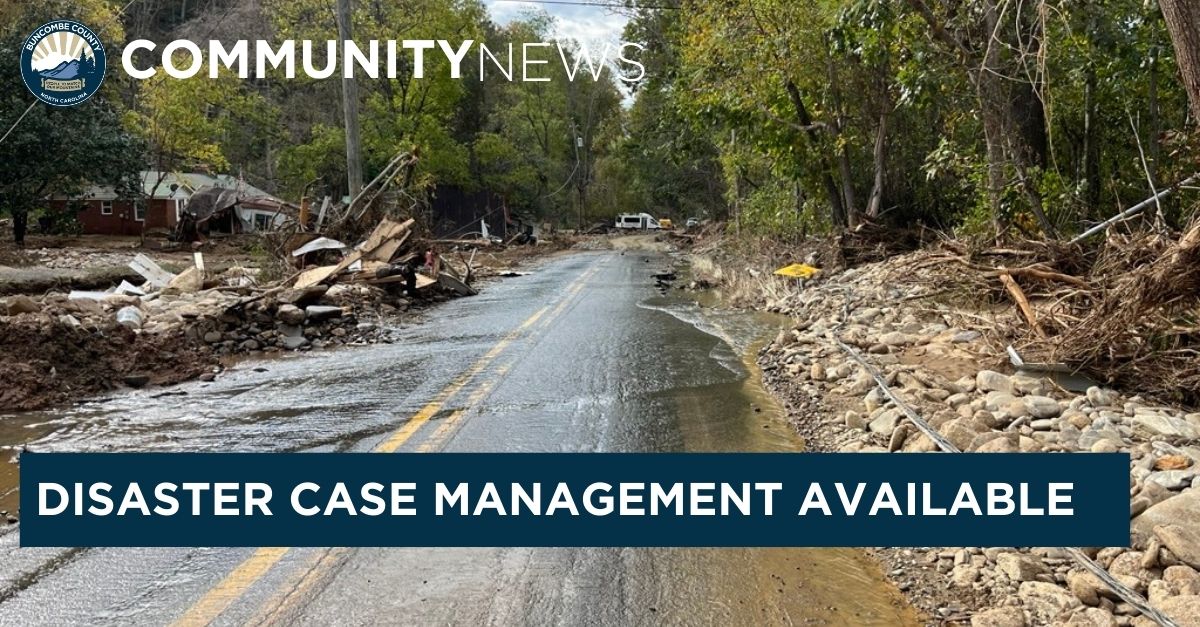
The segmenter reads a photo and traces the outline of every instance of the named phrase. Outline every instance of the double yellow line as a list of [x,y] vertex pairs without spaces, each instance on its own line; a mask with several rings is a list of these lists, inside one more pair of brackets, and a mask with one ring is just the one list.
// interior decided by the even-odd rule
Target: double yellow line
[[[373,452],[392,453],[398,450],[443,409],[444,405],[486,368],[518,338],[527,330],[545,317],[543,326],[548,327],[583,288],[587,280],[598,271],[599,265],[594,265],[576,279],[567,289],[565,297],[552,311],[549,306],[540,308],[504,337],[465,371],[457,377],[389,437],[374,448]],[[288,547],[264,547],[258,549],[186,611],[174,624],[179,627],[195,627],[208,625],[226,610],[290,551]],[[484,398],[495,384],[493,380],[480,388],[470,396],[465,407],[454,412],[422,446],[418,448],[418,452],[430,452],[438,449],[458,425],[469,408]],[[337,561],[344,551],[327,551],[288,594],[284,601],[296,597],[297,593],[310,587],[319,577],[318,573]],[[507,369],[507,365],[498,373],[502,375]]]

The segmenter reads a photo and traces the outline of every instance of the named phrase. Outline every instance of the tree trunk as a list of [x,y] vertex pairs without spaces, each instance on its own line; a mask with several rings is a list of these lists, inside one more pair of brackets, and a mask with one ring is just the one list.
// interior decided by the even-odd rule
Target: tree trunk
[[845,118],[840,89],[840,82],[835,64],[828,50],[828,40],[826,46],[826,56],[827,72],[834,111],[834,137],[837,144],[841,144],[841,148],[838,152],[838,162],[839,174],[841,179],[844,208],[848,226],[855,227],[859,221],[859,212],[850,159],[848,143],[841,140],[845,122]]
[[[826,192],[831,208],[831,216],[834,224],[843,227],[847,225],[847,218],[842,200],[842,193],[832,175],[832,167],[827,156],[822,152],[820,159],[822,166],[822,184]],[[786,88],[796,113],[798,123],[807,130],[808,135],[820,152],[820,130],[815,127],[805,105],[798,87],[793,81],[787,80]]]
[[1100,199],[1101,182],[1099,168],[1099,143],[1097,139],[1097,100],[1095,96],[1096,86],[1096,76],[1095,69],[1089,64],[1086,77],[1084,100],[1083,160],[1082,175],[1084,183],[1084,198],[1090,212],[1097,210]]
[[11,208],[13,236],[15,244],[20,247],[24,246],[27,227],[28,211],[24,208],[19,208],[13,205]]
[[1160,7],[1175,49],[1176,58],[1190,102],[1193,119],[1200,121],[1200,0],[1159,0]]
[[879,217],[882,209],[884,178],[886,163],[886,138],[890,106],[884,106],[881,111],[877,128],[873,153],[874,179],[871,193],[866,210],[867,217],[873,220]]

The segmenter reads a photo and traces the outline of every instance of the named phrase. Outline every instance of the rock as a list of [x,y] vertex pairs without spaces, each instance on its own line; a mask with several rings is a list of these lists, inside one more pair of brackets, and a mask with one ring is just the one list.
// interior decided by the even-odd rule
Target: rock
[[1017,398],[1010,393],[1004,392],[994,391],[988,393],[984,400],[984,406],[987,410],[995,412],[998,411],[1007,411],[1014,402],[1019,402]]
[[1094,443],[1089,450],[1095,453],[1114,453],[1119,452],[1120,448],[1118,443],[1108,439],[1102,439],[1104,440],[1099,440]]
[[1109,588],[1096,576],[1088,571],[1073,569],[1067,573],[1066,578],[1067,588],[1084,604],[1090,606],[1096,606],[1100,604],[1100,599]]
[[1048,391],[1046,383],[1044,379],[1020,375],[1011,376],[1014,392],[1024,395],[1033,395],[1042,396]]
[[1154,470],[1183,470],[1193,465],[1192,459],[1185,455],[1165,455],[1156,459],[1153,466]]
[[1194,439],[1200,437],[1200,429],[1183,419],[1156,413],[1139,413],[1129,418],[1129,423],[1133,426],[1134,430],[1150,437],[1157,436],[1176,438]]
[[203,338],[206,343],[211,344],[215,344],[221,342],[223,337],[221,333],[217,331],[209,331],[204,334]]
[[135,388],[142,388],[150,382],[150,378],[148,375],[140,374],[135,374],[133,375],[127,375],[123,378],[123,382],[130,387]]
[[284,304],[288,304],[300,307],[317,303],[327,292],[329,288],[323,285],[320,285],[302,289],[288,289],[283,291],[275,297],[276,302]]
[[945,403],[951,407],[956,409],[961,406],[965,405],[971,401],[970,395],[963,393],[953,393],[945,399]]
[[260,349],[260,343],[253,339],[247,339],[240,344],[240,349],[244,351],[254,351]]
[[303,327],[296,325],[282,324],[282,323],[277,326],[277,330],[282,337],[300,337],[304,335],[304,331]]
[[1196,530],[1195,525],[1196,521],[1194,520],[1187,526],[1176,524],[1160,525],[1153,528],[1154,535],[1160,539],[1163,545],[1173,553],[1180,561],[1194,568],[1200,568],[1200,531]]
[[294,305],[288,304],[283,304],[278,307],[276,314],[276,319],[285,324],[295,326],[303,323],[306,316],[305,311]]
[[1080,600],[1066,590],[1054,584],[1038,581],[1026,581],[1020,584],[1018,595],[1022,598],[1025,605],[1038,619],[1034,623],[1043,624],[1058,619],[1068,611],[1081,606]]
[[980,578],[980,569],[970,564],[962,564],[955,566],[951,572],[950,578],[953,585],[958,587],[969,588]]
[[1118,623],[1115,617],[1109,612],[1103,609],[1096,607],[1089,607],[1079,611],[1075,612],[1065,624],[1066,627],[1118,627]]
[[167,285],[163,292],[174,293],[192,293],[200,291],[203,287],[203,273],[193,265],[174,277]]
[[1005,434],[1000,437],[994,438],[977,447],[974,451],[982,453],[1007,453],[1018,452],[1019,449],[1016,440],[1017,438],[1015,434]]
[[872,420],[868,426],[870,431],[886,435],[890,435],[904,414],[898,409],[890,409],[882,412],[879,416]]
[[1118,396],[1114,391],[1100,388],[1101,387],[1093,386],[1087,389],[1086,396],[1088,403],[1094,407],[1099,407],[1114,406],[1118,400]]
[[825,367],[819,362],[814,362],[810,368],[810,378],[815,381],[823,381],[826,377]]
[[1144,538],[1148,538],[1153,532],[1154,527],[1158,526],[1177,525],[1184,526],[1195,525],[1200,518],[1200,490],[1190,489],[1152,505],[1132,522],[1132,532]]
[[846,426],[854,429],[865,430],[867,424],[865,418],[858,412],[850,410],[846,412],[844,419]]
[[1005,574],[1012,582],[1023,582],[1035,580],[1038,576],[1049,572],[1040,559],[1026,554],[1009,552],[997,555],[997,570]]
[[11,316],[26,313],[37,313],[41,311],[41,305],[36,301],[25,295],[16,295],[7,299],[5,310]]
[[1116,556],[1108,566],[1109,573],[1124,583],[1128,581],[1128,586],[1143,593],[1149,582],[1157,577],[1156,572],[1142,567],[1142,560],[1144,553],[1140,551],[1127,551]]
[[961,450],[968,450],[973,441],[981,431],[971,427],[977,424],[973,420],[957,418],[944,423],[940,428],[941,434],[955,446]]
[[976,388],[980,391],[987,392],[992,391],[1012,394],[1014,390],[1013,383],[1009,377],[998,372],[987,370],[982,370],[976,376]]
[[1026,627],[1027,623],[1023,611],[1018,607],[998,607],[975,613],[971,618],[971,627]]
[[1145,481],[1155,483],[1169,490],[1178,490],[1191,485],[1192,481],[1197,474],[1196,469],[1190,469],[1186,470],[1169,470],[1150,473]]
[[343,314],[342,307],[328,306],[310,305],[304,309],[308,320],[318,322],[331,319],[340,318]]
[[309,344],[309,340],[302,335],[300,336],[285,336],[281,338],[281,344],[285,349],[292,350],[296,350]]
[[1022,400],[1027,410],[1032,417],[1036,419],[1046,419],[1058,417],[1061,412],[1061,408],[1059,404],[1055,399],[1043,396],[1026,396]]
[[981,335],[978,331],[970,330],[968,331],[963,331],[955,334],[950,338],[951,343],[968,343],[979,339]]
[[1173,597],[1163,600],[1158,609],[1174,620],[1181,627],[1200,627],[1200,595],[1186,595]]
[[877,339],[879,343],[886,346],[900,346],[911,343],[912,339],[904,333],[898,332],[890,332],[882,335]]

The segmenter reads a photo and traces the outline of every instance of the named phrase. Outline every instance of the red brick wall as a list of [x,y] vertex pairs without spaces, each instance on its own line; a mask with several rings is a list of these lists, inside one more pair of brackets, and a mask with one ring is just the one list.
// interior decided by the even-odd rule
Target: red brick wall
[[[140,235],[143,230],[143,222],[135,220],[134,204],[132,200],[112,200],[112,212],[110,216],[102,213],[102,200],[72,201],[57,199],[49,202],[55,209],[62,210],[69,204],[86,207],[77,213],[77,218],[81,225],[83,233],[92,234],[127,235]],[[175,200],[155,199],[148,202],[144,228],[149,229],[172,229],[176,226]]]

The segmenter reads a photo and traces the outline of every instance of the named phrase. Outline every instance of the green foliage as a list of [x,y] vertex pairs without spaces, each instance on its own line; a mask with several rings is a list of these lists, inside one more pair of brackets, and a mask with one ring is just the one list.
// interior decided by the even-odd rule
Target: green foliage
[[[26,5],[0,41],[0,65],[13,70],[0,73],[0,119],[6,122],[0,132],[7,131],[11,123],[21,119],[0,146],[0,210],[13,216],[14,238],[21,243],[29,212],[47,196],[53,194],[76,195],[89,184],[108,184],[127,190],[136,188],[143,146],[136,137],[126,132],[120,122],[120,110],[107,89],[77,107],[57,108],[38,103],[30,107],[33,98],[26,89],[18,72],[20,48],[24,38],[43,17]],[[106,37],[119,38],[122,34],[111,3],[88,0],[70,7],[64,6],[62,15],[90,20],[92,24],[116,24]]]

